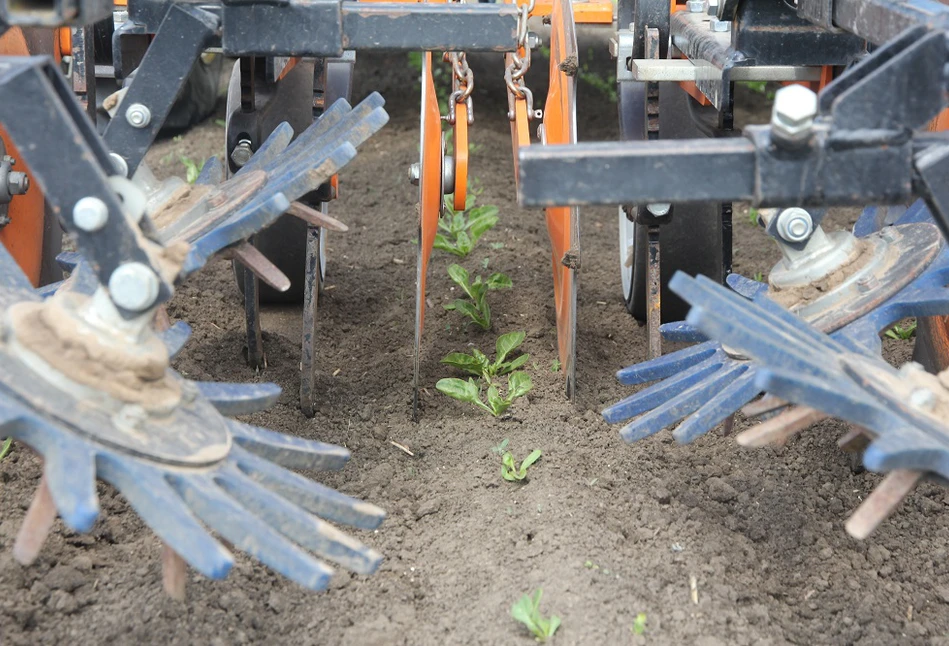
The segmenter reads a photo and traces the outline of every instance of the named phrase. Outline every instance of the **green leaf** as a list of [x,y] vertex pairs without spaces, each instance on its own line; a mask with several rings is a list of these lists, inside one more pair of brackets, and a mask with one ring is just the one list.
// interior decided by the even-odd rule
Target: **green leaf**
[[540,458],[542,454],[541,450],[534,449],[524,460],[519,467],[519,471],[522,478],[526,477],[528,468],[536,462]]
[[457,264],[450,264],[447,270],[449,277],[458,285],[463,289],[465,293],[470,295],[470,287],[469,283],[470,275],[464,268]]
[[523,354],[514,359],[513,361],[501,364],[497,372],[498,375],[502,375],[510,373],[524,365],[530,358],[530,354]]
[[470,253],[473,248],[473,244],[467,233],[463,231],[457,234],[457,240],[456,238],[457,247],[462,257],[466,257]]
[[637,635],[641,635],[645,632],[647,617],[646,613],[639,613],[634,621],[632,628],[633,633]]
[[510,278],[506,275],[502,273],[495,273],[489,277],[486,283],[488,289],[495,290],[495,289],[512,288],[513,284]]
[[494,416],[501,415],[511,405],[501,397],[497,386],[492,385],[488,388],[487,395],[487,402]]
[[516,399],[528,393],[532,388],[532,383],[528,374],[524,372],[512,372],[508,378],[508,392],[507,401],[512,402]]
[[475,357],[463,353],[453,352],[441,359],[441,363],[454,367],[471,374],[480,377],[483,371],[483,363]]
[[456,249],[453,244],[448,241],[446,237],[440,234],[436,234],[434,241],[433,247],[437,249],[451,253],[456,254]]
[[480,402],[478,389],[474,382],[470,379],[466,381],[456,378],[442,378],[436,384],[436,389],[445,394],[455,399],[471,403]]
[[517,481],[517,479],[515,464],[513,456],[510,452],[506,452],[502,457],[502,465],[501,470],[502,478],[508,481]]
[[496,342],[496,354],[495,363],[498,364],[502,363],[508,354],[520,346],[524,341],[526,337],[526,333],[522,331],[508,333],[500,336]]
[[557,630],[561,624],[561,619],[557,615],[552,615],[549,622],[549,625],[546,631],[546,638],[552,637]]
[[471,237],[475,243],[485,233],[497,225],[499,220],[497,207],[488,205],[474,208],[469,211],[468,230]]
[[12,446],[13,438],[9,437],[4,439],[2,446],[0,449],[0,462],[10,453]]
[[535,622],[536,608],[532,599],[529,595],[524,595],[511,607],[511,613],[513,618],[524,625],[536,636],[541,637],[540,628]]

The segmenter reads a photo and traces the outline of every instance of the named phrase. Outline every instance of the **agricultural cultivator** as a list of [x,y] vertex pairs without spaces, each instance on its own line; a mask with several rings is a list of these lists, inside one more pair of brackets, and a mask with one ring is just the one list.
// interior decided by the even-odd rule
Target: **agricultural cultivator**
[[[575,396],[578,273],[582,267],[579,206],[601,204],[618,206],[623,300],[630,313],[647,324],[649,360],[618,372],[624,385],[656,382],[603,411],[630,442],[671,427],[681,443],[703,436],[739,411],[771,417],[737,437],[745,445],[781,442],[818,419],[835,415],[855,425],[841,444],[863,452],[865,466],[888,476],[847,525],[855,536],[867,536],[921,477],[949,478],[946,448],[949,379],[912,364],[895,370],[881,360],[880,332],[909,316],[923,319],[919,359],[939,370],[949,367],[949,317],[949,263],[944,238],[949,232],[949,142],[937,121],[946,104],[948,7],[919,0],[689,0],[683,5],[654,0],[608,2],[494,3],[255,0],[196,3],[167,0],[20,2],[0,2],[0,228],[0,436],[19,439],[43,456],[43,476],[13,550],[23,564],[35,560],[57,514],[75,531],[88,531],[98,514],[95,479],[112,483],[163,542],[164,587],[174,598],[184,597],[185,563],[212,579],[225,576],[233,558],[208,530],[308,589],[324,589],[332,571],[319,558],[368,575],[382,556],[325,521],[372,530],[385,512],[290,471],[340,469],[350,454],[342,448],[284,435],[229,419],[271,406],[280,392],[276,386],[191,382],[169,367],[190,331],[164,313],[177,285],[217,256],[231,259],[244,302],[248,364],[265,368],[260,303],[298,301],[304,304],[299,406],[310,417],[317,397],[316,314],[325,269],[327,231],[347,231],[326,206],[338,196],[337,174],[388,120],[380,94],[350,105],[356,51],[422,51],[419,162],[408,171],[418,190],[413,415],[417,413],[428,266],[447,201],[455,211],[468,206],[469,128],[476,124],[470,52],[497,52],[506,89],[518,199],[543,210],[550,243],[559,358],[567,398]],[[223,159],[209,159],[193,184],[177,179],[158,181],[143,160],[182,100],[208,50],[237,59],[228,82]],[[621,142],[579,143],[577,129],[578,23],[614,24]],[[764,282],[732,274],[732,205],[736,200],[753,204],[760,227],[777,242],[783,257]],[[780,82],[771,123],[734,132],[734,85],[739,82]],[[540,38],[528,29],[532,15],[550,24],[548,92],[543,104],[526,83]],[[823,230],[825,208],[867,206],[853,232]],[[63,283],[50,281],[63,227],[77,250],[59,259],[71,274]],[[450,65],[452,88],[445,108],[440,107],[433,69]],[[660,336],[696,345],[663,356]],[[111,37],[111,52],[95,52],[96,29]],[[97,92],[97,77],[115,81],[108,95]]]

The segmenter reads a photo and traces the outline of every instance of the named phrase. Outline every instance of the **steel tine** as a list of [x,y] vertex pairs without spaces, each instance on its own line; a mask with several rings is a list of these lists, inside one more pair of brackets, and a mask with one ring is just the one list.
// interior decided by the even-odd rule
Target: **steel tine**
[[726,277],[726,284],[736,293],[748,299],[752,299],[760,293],[762,294],[767,292],[769,288],[767,282],[760,282],[756,280],[750,279],[740,274],[732,273]]
[[674,342],[695,343],[699,343],[709,340],[697,328],[684,321],[679,321],[662,324],[659,328],[660,333],[665,341]]
[[51,495],[44,474],[41,478],[13,544],[12,554],[15,560],[22,565],[30,565],[36,560],[55,521],[57,512],[55,504]]
[[167,544],[163,544],[161,552],[162,576],[163,589],[170,597],[176,601],[183,602],[186,597],[187,571],[187,564],[185,560]]
[[754,381],[754,367],[749,366],[747,371],[730,384],[726,385],[722,390],[716,393],[694,413],[682,422],[673,432],[673,437],[682,444],[690,443],[699,437],[706,434],[735,413],[741,406],[759,393]]
[[233,566],[233,556],[208,532],[191,512],[179,494],[158,471],[142,462],[136,462],[105,452],[97,456],[97,465],[100,477],[114,486],[123,496],[152,531],[199,573],[211,579],[223,579]]
[[337,470],[342,468],[350,458],[350,452],[342,447],[278,433],[232,420],[226,422],[236,444],[248,451],[282,466],[289,468],[320,470]]
[[667,379],[649,386],[603,410],[602,415],[607,423],[614,423],[634,417],[664,404],[673,398],[705,380],[722,369],[725,360],[714,357],[702,362]]
[[346,225],[337,219],[330,216],[299,201],[293,201],[287,213],[304,221],[311,226],[324,228],[330,231],[341,232],[346,232],[350,229]]
[[309,589],[317,591],[326,589],[333,572],[328,566],[316,560],[269,525],[256,517],[218,488],[209,477],[183,477],[172,474],[169,479],[172,486],[195,514],[213,530],[237,548],[253,557],[275,571]]
[[85,443],[76,441],[64,434],[58,434],[55,446],[48,447],[44,452],[44,474],[49,492],[64,523],[74,531],[81,533],[91,530],[99,513],[99,508],[96,487],[95,455]]
[[714,355],[718,351],[719,345],[714,342],[708,342],[636,364],[619,370],[616,374],[618,381],[625,385],[635,385],[669,377],[701,363]]
[[213,478],[217,485],[239,504],[290,540],[307,550],[319,556],[359,574],[372,574],[382,561],[382,555],[327,523],[307,513],[302,509],[264,488],[258,486],[236,469],[229,469]]
[[893,513],[903,500],[916,486],[924,474],[919,471],[898,469],[888,473],[882,481],[860,505],[847,521],[845,527],[848,534],[859,540],[866,539],[887,518]]
[[260,280],[281,293],[288,290],[291,284],[289,278],[263,254],[249,242],[241,242],[227,249],[226,255],[240,263]]
[[752,418],[776,411],[789,405],[787,401],[771,394],[766,394],[758,400],[748,404],[741,409],[742,414],[747,417]]
[[742,446],[754,448],[775,444],[782,445],[793,435],[830,416],[822,412],[806,406],[793,406],[787,410],[739,434],[736,438],[737,443]]
[[724,368],[709,376],[676,396],[668,398],[665,402],[651,410],[624,427],[620,432],[624,440],[628,442],[638,441],[652,435],[692,414],[708,401],[713,394],[722,390],[732,383],[747,370],[747,366],[738,365]]
[[377,506],[346,495],[291,471],[282,468],[239,447],[234,447],[233,453],[237,467],[247,477],[309,512],[326,520],[362,529],[376,529],[385,518],[385,512]]
[[268,409],[276,403],[282,391],[280,387],[272,383],[229,383],[196,381],[191,383],[196,386],[202,397],[206,399],[223,415],[230,417],[249,414]]

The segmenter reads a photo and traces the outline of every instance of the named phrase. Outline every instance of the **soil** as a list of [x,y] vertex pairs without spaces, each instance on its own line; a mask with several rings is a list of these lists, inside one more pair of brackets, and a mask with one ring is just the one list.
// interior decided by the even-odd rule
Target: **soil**
[[[555,644],[949,644],[949,611],[947,491],[926,483],[866,542],[849,539],[842,524],[881,478],[851,469],[851,460],[834,444],[847,428],[837,421],[820,423],[778,449],[742,450],[719,429],[689,446],[676,445],[668,431],[628,446],[597,412],[633,390],[614,381],[615,370],[645,359],[645,330],[626,313],[621,295],[615,207],[582,210],[583,267],[579,280],[577,401],[564,401],[561,376],[552,370],[556,346],[548,241],[541,212],[517,208],[500,59],[471,55],[477,81],[471,172],[483,189],[478,202],[500,207],[501,222],[463,263],[472,272],[506,272],[515,288],[491,294],[495,330],[481,334],[441,307],[455,297],[444,269],[454,260],[436,251],[428,285],[429,311],[423,343],[421,421],[411,422],[411,375],[414,308],[416,197],[405,170],[418,157],[418,83],[404,56],[358,56],[356,96],[382,91],[392,120],[340,175],[340,198],[330,208],[351,230],[330,236],[326,288],[319,308],[319,411],[309,420],[298,409],[301,318],[299,306],[265,309],[266,368],[256,375],[243,362],[242,304],[228,262],[216,261],[179,290],[169,314],[190,323],[195,333],[175,366],[191,379],[276,382],[286,389],[275,407],[245,420],[283,432],[343,445],[353,452],[351,462],[339,473],[314,474],[321,482],[384,507],[390,515],[377,531],[354,533],[387,556],[378,573],[368,578],[340,571],[326,593],[310,594],[242,555],[227,581],[213,582],[192,574],[185,604],[166,599],[161,588],[159,541],[111,488],[100,484],[102,514],[91,534],[74,535],[58,521],[36,564],[23,569],[9,555],[12,542],[40,475],[39,461],[21,444],[0,465],[3,513],[0,529],[0,638],[3,643],[339,644],[344,645],[529,644],[533,638],[509,616],[512,603],[525,593],[543,588],[543,612],[562,618]],[[525,329],[534,389],[502,419],[493,419],[434,391],[436,379],[452,374],[437,361],[450,351],[478,347],[489,352],[498,333]],[[180,139],[159,142],[148,157],[158,176],[184,172],[178,157],[203,158],[221,149],[224,130],[212,120]],[[748,218],[747,209],[735,211],[735,270],[750,276],[768,270],[780,254]],[[615,106],[596,88],[581,79],[578,117],[581,140],[615,140]],[[505,439],[518,460],[535,448],[544,451],[525,485],[504,482],[494,447]],[[740,89],[739,120],[767,118],[763,97]],[[910,342],[885,341],[888,358],[907,360]],[[605,75],[612,62],[586,56],[579,63]],[[833,215],[827,229],[853,224],[853,211]],[[604,43],[586,41],[579,52],[605,54]],[[647,615],[644,634],[634,635],[633,624],[639,613]],[[537,96],[544,96],[536,74],[527,80]]]

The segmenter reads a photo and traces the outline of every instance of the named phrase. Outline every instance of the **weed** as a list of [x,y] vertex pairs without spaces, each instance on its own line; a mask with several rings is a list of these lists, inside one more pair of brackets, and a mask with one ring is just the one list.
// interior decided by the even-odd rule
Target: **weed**
[[481,264],[482,269],[487,269],[489,265],[490,261],[490,257],[484,257],[480,264]]
[[768,89],[766,81],[749,81],[741,83],[754,92],[763,95],[769,100],[773,100],[775,96],[775,91]]
[[551,368],[550,368],[552,373],[556,373],[560,371],[561,369],[561,363],[558,358],[551,361]]
[[462,258],[466,257],[474,248],[481,236],[495,226],[498,221],[498,207],[491,205],[475,206],[476,197],[481,191],[475,191],[469,186],[467,199],[464,211],[456,211],[453,207],[450,199],[446,197],[445,206],[445,214],[440,218],[438,226],[439,233],[435,235],[434,248],[442,250]]
[[897,340],[908,340],[915,335],[917,327],[917,322],[914,320],[904,326],[898,325],[886,331],[885,335],[890,338]]
[[757,227],[758,225],[758,210],[753,207],[749,207],[748,212],[748,217],[750,222],[752,226]]
[[181,163],[185,166],[186,172],[186,181],[190,184],[194,184],[199,177],[205,163],[203,160],[199,165],[193,160],[186,156],[181,156],[180,159]]
[[509,443],[509,439],[504,439],[496,446],[491,449],[494,453],[500,456],[504,454],[507,446]]
[[544,618],[539,609],[543,589],[538,589],[531,595],[525,595],[514,604],[511,609],[511,614],[514,619],[527,627],[539,642],[544,643],[554,634],[561,624],[559,616],[553,615],[548,619]]
[[441,363],[455,367],[486,382],[489,386],[496,377],[511,373],[524,365],[530,358],[530,354],[522,354],[511,361],[506,361],[507,357],[519,347],[525,339],[526,333],[521,331],[508,333],[500,336],[496,342],[496,353],[494,363],[482,352],[475,348],[468,354],[456,352],[451,353],[442,359]]
[[[615,76],[614,74],[609,73],[602,75],[598,72],[591,69],[588,62],[584,62],[578,73],[580,79],[597,90],[609,99],[612,103],[616,103],[618,99]],[[588,51],[588,60],[593,57],[592,49]]]
[[638,613],[633,623],[632,628],[632,632],[636,635],[643,635],[645,631],[646,625],[647,617],[646,613]]
[[9,437],[3,440],[2,446],[0,446],[0,462],[11,452],[13,439]]
[[522,461],[520,465],[516,465],[512,452],[505,452],[502,457],[501,474],[503,479],[512,482],[520,482],[526,480],[529,467],[533,464],[540,458],[542,454],[541,450],[534,450]]
[[486,299],[488,291],[499,289],[508,289],[512,287],[512,283],[509,277],[502,273],[494,273],[484,282],[481,276],[477,276],[474,281],[470,283],[470,274],[458,264],[453,264],[448,267],[448,273],[451,278],[464,292],[472,300],[457,299],[452,303],[443,306],[447,310],[456,310],[467,316],[484,330],[489,330],[491,326],[491,317],[490,308]]
[[760,282],[764,282],[764,276],[762,272],[758,271],[753,275],[753,279],[757,282],[762,283]]
[[493,242],[488,244],[490,246],[492,250],[498,250],[503,249],[505,245],[504,244],[503,242]]

